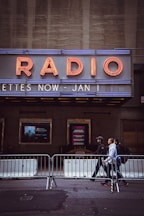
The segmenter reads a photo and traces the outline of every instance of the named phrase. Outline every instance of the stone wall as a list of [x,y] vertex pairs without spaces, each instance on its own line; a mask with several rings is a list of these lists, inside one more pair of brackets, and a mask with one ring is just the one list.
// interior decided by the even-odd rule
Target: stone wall
[[[85,1],[81,0],[29,0],[25,0],[21,1],[17,0],[0,0],[0,27],[1,31],[0,38],[0,48],[16,48],[61,49],[102,49],[125,48],[137,48],[139,49],[133,53],[143,55],[144,50],[139,50],[144,47],[144,39],[143,41],[144,33],[144,1],[142,0],[97,0],[89,0]],[[136,61],[142,63],[143,59],[144,58],[136,57]]]

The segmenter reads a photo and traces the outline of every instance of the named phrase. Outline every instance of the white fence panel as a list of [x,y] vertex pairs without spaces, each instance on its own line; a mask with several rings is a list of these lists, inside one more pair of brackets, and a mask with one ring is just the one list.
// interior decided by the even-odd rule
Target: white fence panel
[[[93,172],[94,172],[96,165],[98,161],[98,159],[64,159],[64,177],[73,178],[91,178]],[[101,166],[97,175],[97,177],[99,177],[106,176],[106,172],[105,174],[104,171],[102,167]]]
[[36,175],[38,171],[38,163],[36,159],[1,159],[0,162],[0,177],[31,177]]

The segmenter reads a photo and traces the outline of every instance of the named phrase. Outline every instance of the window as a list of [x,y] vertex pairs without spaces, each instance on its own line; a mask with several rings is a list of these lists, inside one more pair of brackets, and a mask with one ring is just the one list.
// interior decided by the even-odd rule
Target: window
[[136,120],[123,120],[123,141],[124,145],[125,145],[131,148],[132,153],[136,153],[136,154],[138,153],[143,154],[144,152],[144,121]]

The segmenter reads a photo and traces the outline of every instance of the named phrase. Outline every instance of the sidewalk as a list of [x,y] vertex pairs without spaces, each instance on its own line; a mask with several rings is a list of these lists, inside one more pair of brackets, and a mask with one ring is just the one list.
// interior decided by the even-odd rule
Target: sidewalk
[[73,180],[56,180],[58,188],[53,185],[53,190],[45,190],[46,179],[31,179],[29,180],[0,180],[0,216],[7,216],[46,216],[46,215],[53,216],[60,216],[64,215],[69,216],[122,216],[142,216],[144,211],[144,183],[141,181],[134,182],[130,182],[128,187],[120,186],[120,194],[115,191],[111,194],[110,188],[101,186],[100,182],[92,182],[88,180],[81,180],[77,179]]

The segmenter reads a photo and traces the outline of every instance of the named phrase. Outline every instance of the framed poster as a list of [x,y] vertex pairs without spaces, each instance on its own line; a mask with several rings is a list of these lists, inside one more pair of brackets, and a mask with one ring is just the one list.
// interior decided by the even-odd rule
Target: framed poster
[[0,119],[0,153],[4,152],[3,151],[3,146],[4,132],[4,119]]
[[74,146],[82,146],[87,145],[91,143],[91,120],[89,119],[68,119],[67,122],[67,143]]
[[22,144],[51,144],[52,142],[52,119],[20,119],[19,134],[19,143]]

